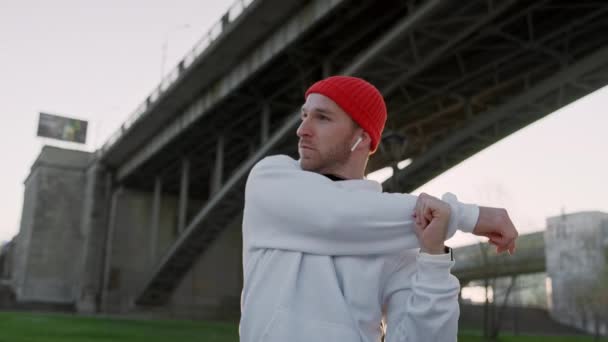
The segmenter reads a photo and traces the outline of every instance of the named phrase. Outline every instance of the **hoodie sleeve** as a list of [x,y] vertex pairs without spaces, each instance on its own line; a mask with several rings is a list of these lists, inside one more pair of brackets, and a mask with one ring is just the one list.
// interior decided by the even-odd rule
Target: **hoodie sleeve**
[[[297,162],[286,156],[272,156],[261,160],[251,171],[246,184],[243,229],[244,247],[282,249],[322,255],[363,255],[396,252],[419,246],[414,229],[413,212],[418,198],[412,195],[345,189],[338,186],[326,177],[313,172],[303,171]],[[448,200],[452,210],[448,237],[454,234],[458,227],[470,232],[476,223],[478,212],[477,206],[459,203],[453,195]]]
[[432,255],[421,253],[408,259],[392,274],[387,283],[385,297],[386,342],[434,342],[438,341],[445,342],[457,341],[459,311],[458,297],[460,286],[458,279],[451,274],[450,270],[454,263],[450,258],[450,254],[440,255]]

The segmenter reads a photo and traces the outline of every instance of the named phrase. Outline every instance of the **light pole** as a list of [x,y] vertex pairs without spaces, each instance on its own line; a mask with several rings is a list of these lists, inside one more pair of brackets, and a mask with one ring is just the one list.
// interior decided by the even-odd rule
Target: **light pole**
[[169,39],[169,35],[180,30],[192,28],[190,24],[184,24],[182,25],[176,26],[171,29],[167,30],[166,35],[165,33],[165,38],[161,47],[161,55],[160,76],[161,83],[164,77],[165,70],[164,70],[166,62],[167,56],[168,47]]

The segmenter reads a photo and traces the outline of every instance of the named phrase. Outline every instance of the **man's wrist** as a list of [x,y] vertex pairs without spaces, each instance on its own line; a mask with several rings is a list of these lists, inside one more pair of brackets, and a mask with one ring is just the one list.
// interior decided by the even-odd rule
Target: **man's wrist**
[[440,252],[435,251],[435,252],[426,251],[426,250],[422,248],[420,249],[420,253],[422,253],[435,257],[449,255],[449,259],[454,262],[453,250],[452,248],[445,246],[444,245]]
[[421,252],[433,255],[444,254],[450,253],[450,248],[446,246],[442,245],[441,247],[435,247],[431,248],[421,247]]
[[496,227],[500,227],[503,223],[505,217],[509,217],[505,209],[501,208],[486,207],[480,206],[479,209],[479,213],[477,221],[472,232],[475,235],[485,236],[488,233],[494,231]]

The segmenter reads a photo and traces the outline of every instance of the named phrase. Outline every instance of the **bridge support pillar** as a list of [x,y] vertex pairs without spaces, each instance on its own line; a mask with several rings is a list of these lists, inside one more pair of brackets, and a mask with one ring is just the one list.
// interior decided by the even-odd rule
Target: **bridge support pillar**
[[210,194],[210,198],[214,194],[218,192],[221,188],[223,176],[224,152],[225,139],[223,135],[218,136],[215,164],[211,179],[210,190],[211,188]]
[[116,217],[117,215],[119,197],[122,192],[122,188],[117,188],[112,193],[110,203],[110,210],[105,245],[105,251],[103,259],[103,277],[101,283],[102,288],[100,292],[100,312],[107,312],[108,308],[107,302],[108,296],[108,292],[111,286],[111,264],[113,253],[113,248],[114,234],[117,223]]
[[187,220],[186,213],[187,215],[188,201],[189,175],[190,169],[190,162],[188,158],[184,157],[182,161],[182,169],[180,189],[179,202],[178,234],[181,234],[186,227]]
[[151,225],[151,236],[149,250],[149,262],[150,268],[154,267],[156,259],[157,250],[158,232],[160,225],[159,226],[162,189],[162,179],[159,175],[155,178],[153,200],[152,204]]
[[108,222],[110,218],[108,214],[111,205],[112,175],[101,164],[96,162],[91,165],[86,171],[86,182],[84,192],[81,230],[83,238],[83,253],[79,270],[80,274],[76,287],[76,311],[84,313],[96,313],[99,309],[99,300],[102,289],[102,282],[104,271],[104,258],[108,228]]

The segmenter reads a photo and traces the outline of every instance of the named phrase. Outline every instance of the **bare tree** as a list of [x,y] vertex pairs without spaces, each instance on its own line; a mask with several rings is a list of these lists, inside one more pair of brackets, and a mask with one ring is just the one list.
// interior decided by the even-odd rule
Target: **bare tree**
[[579,277],[570,279],[565,283],[566,287],[573,295],[573,300],[577,312],[580,316],[582,327],[587,328],[590,322],[593,324],[594,340],[599,341],[601,337],[601,328],[602,322],[608,322],[608,289],[606,285],[608,282],[608,268],[605,268],[602,272],[595,277],[591,277],[583,278]]
[[[485,271],[483,279],[483,283],[486,291],[483,315],[483,337],[485,341],[497,341],[502,327],[502,323],[505,318],[506,309],[508,305],[510,296],[516,284],[517,276],[510,277],[510,281],[506,288],[502,299],[502,303],[498,303],[497,290],[497,279],[496,275],[492,270],[498,266],[491,262],[488,254],[491,249],[491,245],[484,243],[479,243],[481,259],[484,266]],[[490,300],[490,290],[492,290],[492,300]]]

